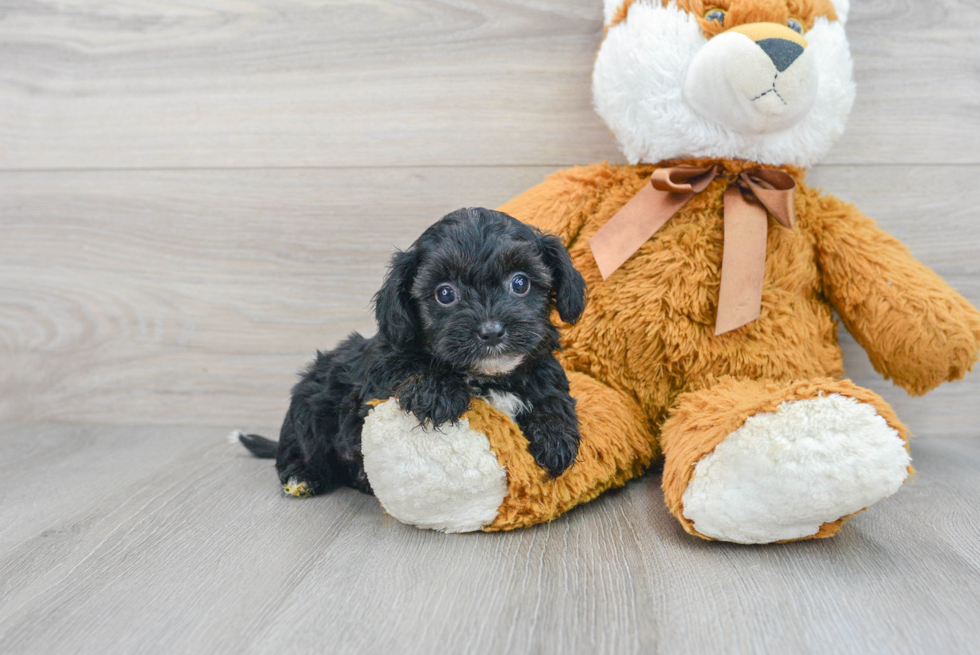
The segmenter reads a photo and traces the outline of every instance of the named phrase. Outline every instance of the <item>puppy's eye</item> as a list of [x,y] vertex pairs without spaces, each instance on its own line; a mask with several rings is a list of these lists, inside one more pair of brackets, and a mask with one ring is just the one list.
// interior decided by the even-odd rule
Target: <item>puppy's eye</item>
[[436,299],[440,304],[448,306],[454,304],[457,299],[457,291],[450,285],[444,284],[437,287],[435,294]]
[[513,293],[520,296],[526,295],[530,289],[531,283],[527,276],[521,273],[519,273],[511,278],[510,284],[510,288]]
[[721,9],[714,8],[709,10],[705,12],[704,17],[705,21],[714,22],[719,25],[723,25],[725,20],[726,12]]
[[800,34],[803,34],[804,30],[802,23],[798,19],[790,18],[787,23],[788,27],[793,30]]

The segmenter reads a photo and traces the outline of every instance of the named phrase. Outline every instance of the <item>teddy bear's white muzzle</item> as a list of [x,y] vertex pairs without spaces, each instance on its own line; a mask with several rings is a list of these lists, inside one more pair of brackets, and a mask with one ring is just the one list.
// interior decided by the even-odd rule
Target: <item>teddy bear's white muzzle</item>
[[744,134],[766,134],[790,128],[801,120],[812,108],[817,97],[818,83],[817,71],[808,49],[790,40],[771,38],[756,41],[741,33],[729,31],[712,38],[694,57],[687,72],[683,92],[685,102],[702,117]]

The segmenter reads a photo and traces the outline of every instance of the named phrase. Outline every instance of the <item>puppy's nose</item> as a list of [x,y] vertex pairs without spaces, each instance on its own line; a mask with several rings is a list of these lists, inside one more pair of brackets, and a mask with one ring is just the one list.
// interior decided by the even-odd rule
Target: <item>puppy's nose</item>
[[778,72],[783,72],[804,52],[804,48],[798,44],[788,40],[779,38],[769,38],[757,42],[757,44],[768,56],[775,66]]
[[500,321],[485,321],[479,328],[478,333],[481,340],[487,345],[496,345],[500,343],[505,333],[505,329]]

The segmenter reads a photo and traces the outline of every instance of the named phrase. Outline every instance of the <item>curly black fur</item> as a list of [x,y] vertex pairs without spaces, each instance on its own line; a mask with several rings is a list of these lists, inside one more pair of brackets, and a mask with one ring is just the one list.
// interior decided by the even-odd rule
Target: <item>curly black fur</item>
[[[586,287],[561,241],[500,212],[471,207],[451,213],[426,230],[408,250],[394,254],[385,282],[373,300],[379,333],[368,340],[355,332],[333,351],[318,354],[293,390],[291,403],[282,427],[276,456],[280,481],[306,482],[309,493],[320,493],[337,486],[349,486],[371,494],[361,456],[361,431],[370,400],[397,396],[400,407],[435,426],[457,422],[473,397],[487,397],[493,392],[514,394],[525,405],[515,418],[530,443],[530,452],[548,473],[556,477],[573,464],[579,445],[578,424],[565,373],[553,355],[559,346],[559,331],[549,318],[555,307],[563,321],[574,323],[585,309]],[[239,435],[239,441],[257,456],[271,457],[275,442],[253,435]],[[436,298],[437,289],[451,286],[454,302],[445,305]],[[527,290],[515,291],[514,277],[521,273],[529,282]]]

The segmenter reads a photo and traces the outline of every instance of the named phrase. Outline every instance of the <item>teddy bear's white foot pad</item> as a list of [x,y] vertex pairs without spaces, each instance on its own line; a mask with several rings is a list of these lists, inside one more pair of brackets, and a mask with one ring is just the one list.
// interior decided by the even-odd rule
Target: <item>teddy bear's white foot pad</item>
[[818,398],[783,402],[775,412],[753,415],[696,464],[695,473],[683,496],[683,514],[700,534],[721,540],[739,543],[766,543],[804,537],[817,533],[821,525],[854,513],[896,492],[906,479],[910,458],[902,439],[870,405],[836,393]]
[[421,425],[414,415],[404,412],[393,398],[373,408],[366,418],[362,432],[362,450],[365,472],[376,496],[390,515],[404,523],[445,532],[465,532],[479,530],[493,522],[508,491],[506,471],[498,462],[485,435],[470,428],[468,420],[463,419],[456,426],[444,425],[437,430]]

